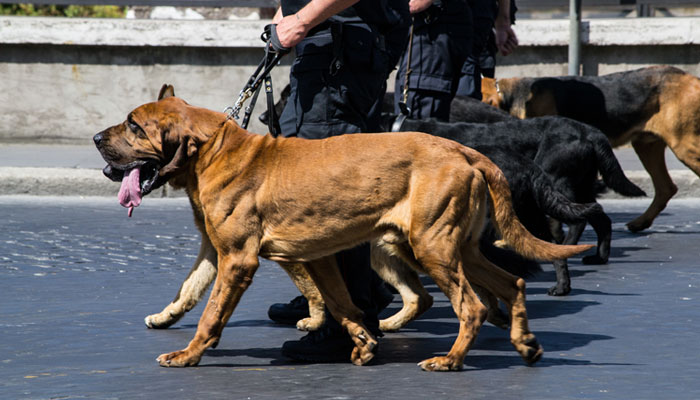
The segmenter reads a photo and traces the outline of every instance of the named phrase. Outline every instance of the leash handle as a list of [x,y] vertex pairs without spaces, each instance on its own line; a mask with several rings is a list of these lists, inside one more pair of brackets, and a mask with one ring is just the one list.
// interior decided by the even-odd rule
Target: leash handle
[[291,48],[285,47],[280,42],[276,27],[277,27],[277,24],[269,24],[265,26],[263,34],[261,35],[261,39],[266,42],[270,43],[271,47],[274,52],[279,53],[283,55],[288,54],[291,50]]
[[[280,60],[283,56],[292,50],[281,45],[276,29],[276,24],[268,24],[261,35],[261,40],[266,41],[265,55],[243,89],[240,92],[238,97],[233,106],[226,107],[223,112],[227,114],[227,119],[239,119],[239,115],[245,101],[252,97],[251,104],[246,108],[246,112],[252,112],[257,97],[257,93],[263,81],[267,79],[271,70]],[[246,129],[249,118],[244,119],[246,125],[241,127]],[[270,79],[270,93],[270,97],[272,85]]]

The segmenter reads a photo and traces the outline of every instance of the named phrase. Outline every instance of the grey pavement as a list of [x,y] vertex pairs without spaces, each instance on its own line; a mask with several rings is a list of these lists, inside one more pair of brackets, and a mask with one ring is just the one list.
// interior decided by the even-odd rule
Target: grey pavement
[[[459,329],[449,304],[428,279],[424,284],[437,299],[431,310],[398,333],[387,333],[381,340],[375,364],[358,368],[349,363],[301,364],[286,359],[279,353],[283,342],[304,335],[293,328],[274,324],[265,315],[270,303],[287,301],[298,293],[285,273],[273,263],[263,260],[253,282],[228,323],[218,348],[207,351],[198,367],[183,369],[160,368],[154,360],[159,354],[184,348],[195,332],[202,305],[198,306],[169,330],[148,330],[142,317],[159,310],[172,299],[195,258],[199,241],[187,200],[146,197],[131,219],[112,197],[0,196],[0,399],[137,399],[141,398],[254,399],[544,399],[667,399],[688,400],[700,398],[698,361],[700,354],[700,199],[673,199],[651,229],[640,234],[629,233],[623,225],[646,208],[647,200],[601,200],[614,223],[610,264],[598,266],[581,265],[579,257],[570,260],[573,291],[568,297],[554,298],[545,293],[554,280],[551,264],[543,264],[544,272],[527,281],[529,325],[546,351],[542,360],[532,368],[525,365],[509,343],[507,332],[485,324],[466,359],[464,372],[428,374],[415,365],[420,360],[447,352]],[[591,229],[584,231],[583,244],[596,241]],[[385,313],[398,310],[399,302],[394,302]]]
[[[105,165],[96,149],[88,142],[84,145],[14,144],[0,144],[0,195],[13,195],[17,194],[71,196],[116,196],[120,184],[108,181],[100,171]],[[668,149],[666,155],[667,164],[674,182],[680,187],[676,198],[689,197],[700,197],[700,179],[679,161]],[[649,195],[653,195],[653,188],[649,177],[631,147],[622,147],[614,151],[629,178],[645,190]],[[185,193],[172,190],[167,186],[152,193],[152,197],[182,197]],[[620,198],[613,192],[604,194],[602,198]]]

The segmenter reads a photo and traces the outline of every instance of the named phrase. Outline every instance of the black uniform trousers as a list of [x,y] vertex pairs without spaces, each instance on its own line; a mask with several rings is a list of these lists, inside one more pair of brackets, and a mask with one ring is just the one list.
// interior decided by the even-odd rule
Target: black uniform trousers
[[[289,100],[280,117],[280,124],[283,136],[295,136],[308,139],[317,139],[350,133],[379,131],[381,103],[386,91],[386,80],[397,61],[405,42],[407,29],[393,31],[391,35],[383,35],[363,23],[349,23],[327,22],[312,31],[295,49],[297,55],[290,72],[290,82],[291,90]],[[337,263],[348,287],[353,303],[365,313],[365,324],[374,334],[379,334],[377,316],[378,312],[371,287],[382,283],[370,265],[369,244],[365,243],[357,247],[339,252],[336,256]],[[329,316],[326,322],[333,328],[339,328],[339,324]]]
[[[451,0],[443,2],[441,8],[433,5],[429,9],[414,16],[414,25],[412,39],[400,61],[395,84],[395,112],[401,112],[397,104],[402,101],[404,88],[408,83],[407,102],[411,118],[420,119],[432,117],[448,121],[450,105],[457,91],[462,68],[472,49],[472,16],[469,2]],[[410,56],[410,72],[406,81],[407,64]]]

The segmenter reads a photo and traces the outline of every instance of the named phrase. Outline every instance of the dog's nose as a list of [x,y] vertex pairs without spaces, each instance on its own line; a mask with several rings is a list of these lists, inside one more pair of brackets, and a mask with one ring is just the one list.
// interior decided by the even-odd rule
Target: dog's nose
[[103,137],[102,133],[98,133],[94,135],[93,140],[95,144],[96,145],[100,145],[103,139]]

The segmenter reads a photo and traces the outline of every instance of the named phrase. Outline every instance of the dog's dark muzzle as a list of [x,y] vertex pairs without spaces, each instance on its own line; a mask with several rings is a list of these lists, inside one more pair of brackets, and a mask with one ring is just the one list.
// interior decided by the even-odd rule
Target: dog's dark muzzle
[[159,167],[157,163],[153,161],[137,161],[125,166],[118,166],[108,165],[103,168],[103,174],[109,179],[116,182],[121,182],[123,179],[126,171],[130,170],[137,167],[140,169],[140,185],[143,196],[149,193],[153,190],[159,187],[164,183],[159,177]]
[[109,179],[115,182],[119,182],[123,180],[124,174],[124,170],[116,169],[109,165],[107,165],[102,170],[104,175]]

